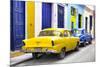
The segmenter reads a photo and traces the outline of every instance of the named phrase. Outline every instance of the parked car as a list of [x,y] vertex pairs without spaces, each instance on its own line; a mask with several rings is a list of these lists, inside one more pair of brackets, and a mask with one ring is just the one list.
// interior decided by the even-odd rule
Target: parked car
[[79,29],[73,29],[72,32],[73,36],[81,38],[80,39],[80,46],[85,46],[87,44],[85,43],[90,44],[92,43],[92,38],[91,34],[88,33],[84,30],[86,29],[81,29],[83,28]]
[[38,58],[38,54],[45,54],[43,53],[48,54],[48,53],[51,54],[56,54],[60,59],[61,57],[61,59],[65,57],[65,52],[73,50],[78,50],[79,44],[79,37],[75,37],[71,36],[70,31],[66,30],[62,28],[49,28],[45,29],[41,31],[40,32],[38,36],[39,37],[30,38],[32,39],[27,39],[23,40],[24,47],[23,45],[22,50],[22,51],[28,53],[32,53],[33,57],[34,58]]

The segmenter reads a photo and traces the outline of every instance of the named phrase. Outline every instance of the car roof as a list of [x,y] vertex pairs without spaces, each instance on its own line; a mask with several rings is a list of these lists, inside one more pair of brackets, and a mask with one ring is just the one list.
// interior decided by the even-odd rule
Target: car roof
[[76,29],[72,29],[75,30],[86,30],[83,28],[74,28]]
[[45,28],[47,29],[43,29],[43,31],[52,30],[57,30],[62,32],[65,31],[71,31],[64,28]]

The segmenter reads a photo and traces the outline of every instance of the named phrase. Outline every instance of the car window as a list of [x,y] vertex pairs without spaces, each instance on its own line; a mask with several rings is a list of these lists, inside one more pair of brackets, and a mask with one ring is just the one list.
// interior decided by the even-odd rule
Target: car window
[[39,34],[39,36],[60,36],[61,34],[61,32],[53,30],[50,30],[46,31],[41,31]]
[[68,33],[66,32],[64,32],[64,37],[67,37],[68,35]]
[[77,34],[81,34],[82,33],[81,30],[77,30],[76,32]]
[[71,32],[68,32],[68,36],[73,36]]
[[85,30],[82,30],[82,34],[85,34]]
[[66,37],[70,36],[70,32],[68,31],[64,31],[64,35],[63,33],[64,37]]

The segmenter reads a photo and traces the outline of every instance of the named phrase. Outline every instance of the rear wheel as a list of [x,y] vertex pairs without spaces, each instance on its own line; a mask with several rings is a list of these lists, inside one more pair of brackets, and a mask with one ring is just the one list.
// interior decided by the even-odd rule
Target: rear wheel
[[84,48],[86,46],[86,42],[83,42],[82,45]]
[[32,58],[34,59],[38,59],[39,57],[38,53],[32,53]]
[[58,58],[61,59],[63,59],[65,57],[66,51],[65,49],[62,49],[60,53],[58,54]]
[[87,42],[90,44],[92,44],[92,41]]

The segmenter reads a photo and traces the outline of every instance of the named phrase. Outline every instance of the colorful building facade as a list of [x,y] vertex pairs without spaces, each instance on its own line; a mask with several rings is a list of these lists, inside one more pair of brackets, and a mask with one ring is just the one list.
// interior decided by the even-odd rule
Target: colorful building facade
[[[85,26],[84,15],[85,17],[85,7],[87,6],[75,4],[70,4],[54,3],[48,3],[42,2],[26,1],[27,2],[23,1],[12,1],[11,4],[11,50],[14,50],[21,49],[22,44],[22,40],[25,39],[31,38],[33,37],[37,37],[39,33],[42,29],[54,27],[55,28],[65,28],[70,30],[74,28],[84,28]],[[20,26],[22,24],[21,28]],[[14,31],[17,30],[16,32]],[[18,33],[21,32],[20,34]],[[22,23],[20,24],[18,23]],[[22,11],[19,11],[20,10]]]
[[[89,4],[88,6],[85,7],[84,12],[84,24],[83,24],[85,29],[86,29],[87,32],[91,34],[94,39],[95,37],[95,9],[94,11],[95,7],[96,6],[91,7]],[[90,6],[91,8],[90,10]]]

